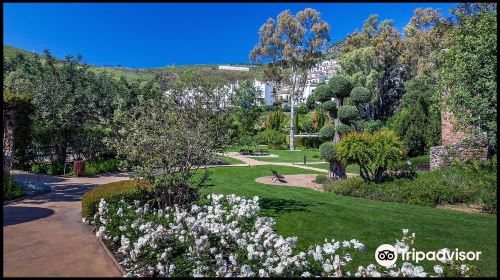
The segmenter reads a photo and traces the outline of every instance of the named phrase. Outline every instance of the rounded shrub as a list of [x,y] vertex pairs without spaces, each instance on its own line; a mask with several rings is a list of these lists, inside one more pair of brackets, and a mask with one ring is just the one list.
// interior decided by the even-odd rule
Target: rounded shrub
[[322,138],[328,139],[332,140],[335,134],[335,125],[333,124],[327,124],[321,128],[319,132],[319,133]]
[[351,105],[344,105],[338,109],[338,116],[340,120],[344,123],[350,123],[359,117],[359,113],[356,107]]
[[322,103],[332,99],[333,98],[333,94],[328,84],[320,84],[314,91],[314,96],[315,100],[320,102]]
[[335,129],[339,135],[344,135],[355,130],[352,127],[345,124],[337,124],[336,126],[335,124]]
[[370,92],[367,88],[363,87],[355,87],[351,92],[349,98],[356,104],[364,104],[368,103],[371,99],[372,97]]
[[324,110],[328,112],[335,113],[337,111],[337,107],[335,101],[329,100],[327,101],[326,101],[321,105]]
[[366,133],[373,133],[382,129],[383,127],[383,123],[379,120],[370,120],[363,123],[363,131]]
[[315,178],[314,182],[318,184],[323,184],[327,182],[328,181],[328,177],[326,175],[320,174]]
[[321,144],[319,148],[320,157],[325,160],[328,161],[336,160],[337,153],[336,150],[336,145],[332,142],[326,142],[322,144]]
[[87,218],[92,218],[98,209],[100,200],[103,199],[107,202],[116,201],[123,199],[131,203],[135,200],[138,200],[145,203],[147,200],[152,198],[152,186],[143,180],[128,180],[126,181],[122,181],[106,184],[93,189],[85,193],[82,198],[82,217]]
[[349,80],[345,76],[337,75],[339,76],[334,76],[329,79],[328,85],[331,91],[332,96],[338,98],[344,98],[348,97],[351,92],[352,88],[352,86]]

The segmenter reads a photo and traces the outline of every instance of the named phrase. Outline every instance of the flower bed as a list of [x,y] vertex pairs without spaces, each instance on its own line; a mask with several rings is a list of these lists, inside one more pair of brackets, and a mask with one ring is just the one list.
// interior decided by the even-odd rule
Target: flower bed
[[[238,276],[256,277],[341,276],[425,276],[432,276],[421,267],[405,262],[399,267],[384,268],[373,264],[355,267],[352,263],[354,252],[364,250],[364,244],[354,239],[347,241],[326,240],[323,244],[310,246],[305,252],[297,249],[297,237],[284,237],[274,232],[275,221],[271,218],[257,216],[260,209],[257,197],[247,199],[233,195],[226,196],[213,194],[199,205],[193,205],[188,209],[183,209],[176,206],[158,210],[153,209],[147,204],[141,206],[138,200],[132,206],[123,200],[108,204],[104,199],[100,201],[98,211],[92,219],[82,221],[95,227],[96,235],[103,238],[128,272],[126,276]],[[436,276],[467,276],[472,272],[468,266],[448,260],[442,260],[443,264],[435,265],[434,270]],[[403,238],[394,245],[398,252],[407,252],[414,241],[415,234],[410,234],[408,230],[403,230]]]

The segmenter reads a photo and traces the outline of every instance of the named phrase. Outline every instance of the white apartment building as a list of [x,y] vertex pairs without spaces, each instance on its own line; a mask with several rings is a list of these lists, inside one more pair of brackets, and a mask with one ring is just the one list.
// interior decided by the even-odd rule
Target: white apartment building
[[[317,64],[314,68],[308,70],[308,74],[302,97],[297,103],[299,104],[304,102],[307,100],[308,96],[312,94],[319,84],[325,82],[325,83],[329,81],[329,78],[335,75],[339,72],[340,68],[339,63],[335,60],[327,60]],[[278,96],[281,100],[289,101],[289,93],[290,89],[287,87],[283,87]]]
[[261,104],[266,105],[268,106],[273,104],[273,86],[267,83],[259,81],[255,79],[253,85],[259,92],[260,94],[261,95],[257,97],[257,104]]
[[232,66],[220,65],[219,65],[218,69],[223,70],[241,71],[249,71],[249,67]]

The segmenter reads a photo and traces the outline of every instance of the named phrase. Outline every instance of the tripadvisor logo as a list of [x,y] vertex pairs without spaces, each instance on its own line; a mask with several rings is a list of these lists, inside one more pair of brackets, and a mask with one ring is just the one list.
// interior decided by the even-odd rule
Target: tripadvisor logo
[[398,254],[402,261],[413,261],[417,263],[424,260],[434,261],[436,260],[440,261],[444,263],[448,263],[452,260],[459,261],[475,261],[479,260],[480,254],[483,252],[479,251],[460,251],[457,247],[453,252],[446,248],[442,249],[438,251],[430,251],[426,252],[420,251],[416,251],[414,247],[411,251],[397,252],[396,248],[392,245],[384,244],[379,246],[375,252],[375,258],[378,264],[382,266],[388,267],[394,265],[398,259]]
[[375,258],[378,264],[387,267],[391,266],[395,264],[398,258],[396,248],[393,246],[388,244],[384,244],[379,246],[375,252]]

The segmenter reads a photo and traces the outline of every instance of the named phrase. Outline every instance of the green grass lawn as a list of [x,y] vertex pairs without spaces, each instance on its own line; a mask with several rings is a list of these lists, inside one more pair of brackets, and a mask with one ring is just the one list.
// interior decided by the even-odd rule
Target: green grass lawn
[[[286,162],[293,163],[291,162],[299,163],[303,164],[304,160],[304,156],[306,156],[306,162],[322,162],[323,160],[319,158],[319,153],[317,149],[297,148],[300,150],[298,151],[281,150],[267,149],[270,154],[278,155],[278,157],[263,158],[259,158],[253,157],[252,158],[260,161],[271,162]],[[254,151],[258,149],[267,148],[266,146],[246,147],[240,146],[235,147],[231,147],[228,151],[237,152],[241,149],[247,149],[249,148]],[[315,158],[312,156],[316,156]]]
[[230,162],[228,163],[232,165],[235,164],[243,164],[244,162],[237,159],[236,159],[229,157],[221,155],[217,155],[217,157],[222,159],[228,162]]
[[[452,250],[456,248],[466,251],[482,251],[481,258],[477,263],[480,276],[495,276],[497,267],[496,250],[496,215],[470,214],[421,206],[375,201],[343,196],[301,188],[264,185],[255,182],[256,177],[271,176],[270,166],[256,166],[252,167],[213,168],[210,182],[212,187],[202,190],[204,194],[212,193],[235,194],[247,197],[259,196],[262,209],[261,215],[274,217],[277,223],[276,230],[286,236],[298,236],[299,246],[304,248],[313,243],[322,243],[325,238],[339,240],[357,239],[366,245],[365,251],[354,255],[354,267],[376,262],[373,255],[376,248],[383,243],[394,244],[396,238],[402,238],[401,228],[407,228],[416,233],[415,249],[425,251],[436,250],[446,247]],[[316,173],[316,172],[292,167],[272,166],[281,174]],[[420,263],[429,272],[433,272],[432,267],[433,263]]]

